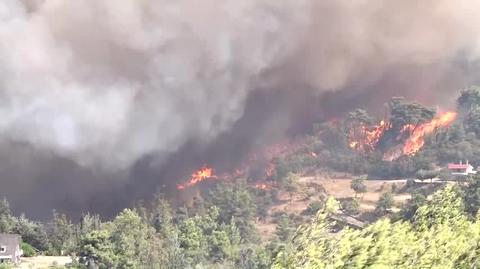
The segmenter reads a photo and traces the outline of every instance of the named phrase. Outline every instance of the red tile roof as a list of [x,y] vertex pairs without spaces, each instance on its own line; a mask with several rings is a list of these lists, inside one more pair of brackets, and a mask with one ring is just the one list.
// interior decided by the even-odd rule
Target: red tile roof
[[449,164],[448,165],[448,169],[467,169],[469,166],[469,164],[457,164],[451,163]]

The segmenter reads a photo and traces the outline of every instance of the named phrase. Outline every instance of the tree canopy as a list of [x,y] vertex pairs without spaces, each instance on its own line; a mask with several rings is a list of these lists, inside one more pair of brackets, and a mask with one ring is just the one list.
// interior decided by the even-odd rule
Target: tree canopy
[[469,268],[480,261],[480,219],[469,219],[463,208],[463,201],[458,189],[453,186],[448,186],[443,190],[437,192],[431,201],[420,207],[416,212],[412,222],[400,220],[392,222],[388,219],[382,219],[361,230],[346,228],[337,233],[333,232],[334,223],[328,219],[328,211],[320,211],[313,222],[300,229],[292,243],[292,248],[281,253],[277,258],[273,268],[365,268]]

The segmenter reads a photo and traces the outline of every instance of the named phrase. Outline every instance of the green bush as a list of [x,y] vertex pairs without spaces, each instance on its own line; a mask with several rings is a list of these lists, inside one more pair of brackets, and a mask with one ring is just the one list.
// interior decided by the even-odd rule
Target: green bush
[[314,215],[322,208],[323,204],[322,202],[318,201],[312,201],[304,211],[303,214],[308,215]]
[[1,264],[0,265],[0,269],[12,269],[14,268],[13,264],[9,263],[3,263]]
[[358,214],[359,212],[360,204],[357,198],[351,198],[353,199],[349,199],[342,201],[341,206],[342,209],[345,213],[350,214]]
[[30,245],[28,243],[22,242],[21,244],[21,248],[23,252],[23,256],[26,257],[32,257],[37,255],[36,250]]

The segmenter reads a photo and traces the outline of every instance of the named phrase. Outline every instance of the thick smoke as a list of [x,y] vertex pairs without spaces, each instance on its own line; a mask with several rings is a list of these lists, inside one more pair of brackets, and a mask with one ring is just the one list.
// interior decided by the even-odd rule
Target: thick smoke
[[[73,177],[68,182],[74,186],[70,193],[60,186],[58,193],[67,192],[65,200],[47,202],[53,206],[71,200],[88,200],[102,184],[113,193],[115,188],[104,180],[96,180],[99,171],[113,173],[130,170],[130,176],[149,176],[152,182],[145,189],[150,190],[163,170],[143,171],[143,159],[155,156],[154,165],[161,167],[189,157],[189,145],[204,145],[207,161],[257,140],[286,132],[293,124],[302,128],[319,117],[340,113],[356,106],[379,106],[393,95],[403,95],[429,103],[452,104],[456,90],[478,81],[478,57],[480,50],[480,2],[473,0],[384,1],[380,0],[209,0],[200,1],[174,0],[2,0],[0,4],[0,145],[3,160],[14,160],[0,165],[2,193],[27,197],[36,192],[37,197],[49,192],[53,183],[44,180],[38,183],[37,178],[60,178]],[[133,179],[128,186],[136,187]]]
[[299,1],[289,1],[279,5],[271,1],[230,1],[208,0],[195,4],[190,1],[122,1],[104,0],[76,1],[50,0],[26,5],[16,0],[5,0],[0,5],[0,55],[2,100],[0,130],[4,138],[31,143],[37,148],[52,150],[86,165],[98,164],[125,167],[143,155],[155,151],[167,154],[174,151],[188,140],[193,139],[207,142],[230,127],[242,114],[245,100],[252,89],[251,84],[259,74],[289,54],[303,19],[299,15],[305,13],[305,7]]

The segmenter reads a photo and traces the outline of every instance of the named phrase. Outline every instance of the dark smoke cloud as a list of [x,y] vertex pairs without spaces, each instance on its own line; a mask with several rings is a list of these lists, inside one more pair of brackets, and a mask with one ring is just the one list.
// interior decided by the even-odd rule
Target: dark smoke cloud
[[457,90],[477,81],[480,25],[477,13],[480,4],[473,0],[426,0],[422,1],[340,0],[204,0],[200,2],[161,0],[90,0],[78,1],[56,0],[2,0],[0,4],[0,156],[0,195],[7,195],[19,209],[41,215],[51,207],[62,207],[66,210],[98,210],[121,207],[130,199],[140,198],[162,184],[170,184],[189,173],[188,169],[208,161],[224,168],[240,160],[251,148],[276,138],[306,130],[312,122],[340,114],[355,107],[367,107],[380,114],[384,111],[383,103],[394,95],[402,95],[430,104],[453,105]]

